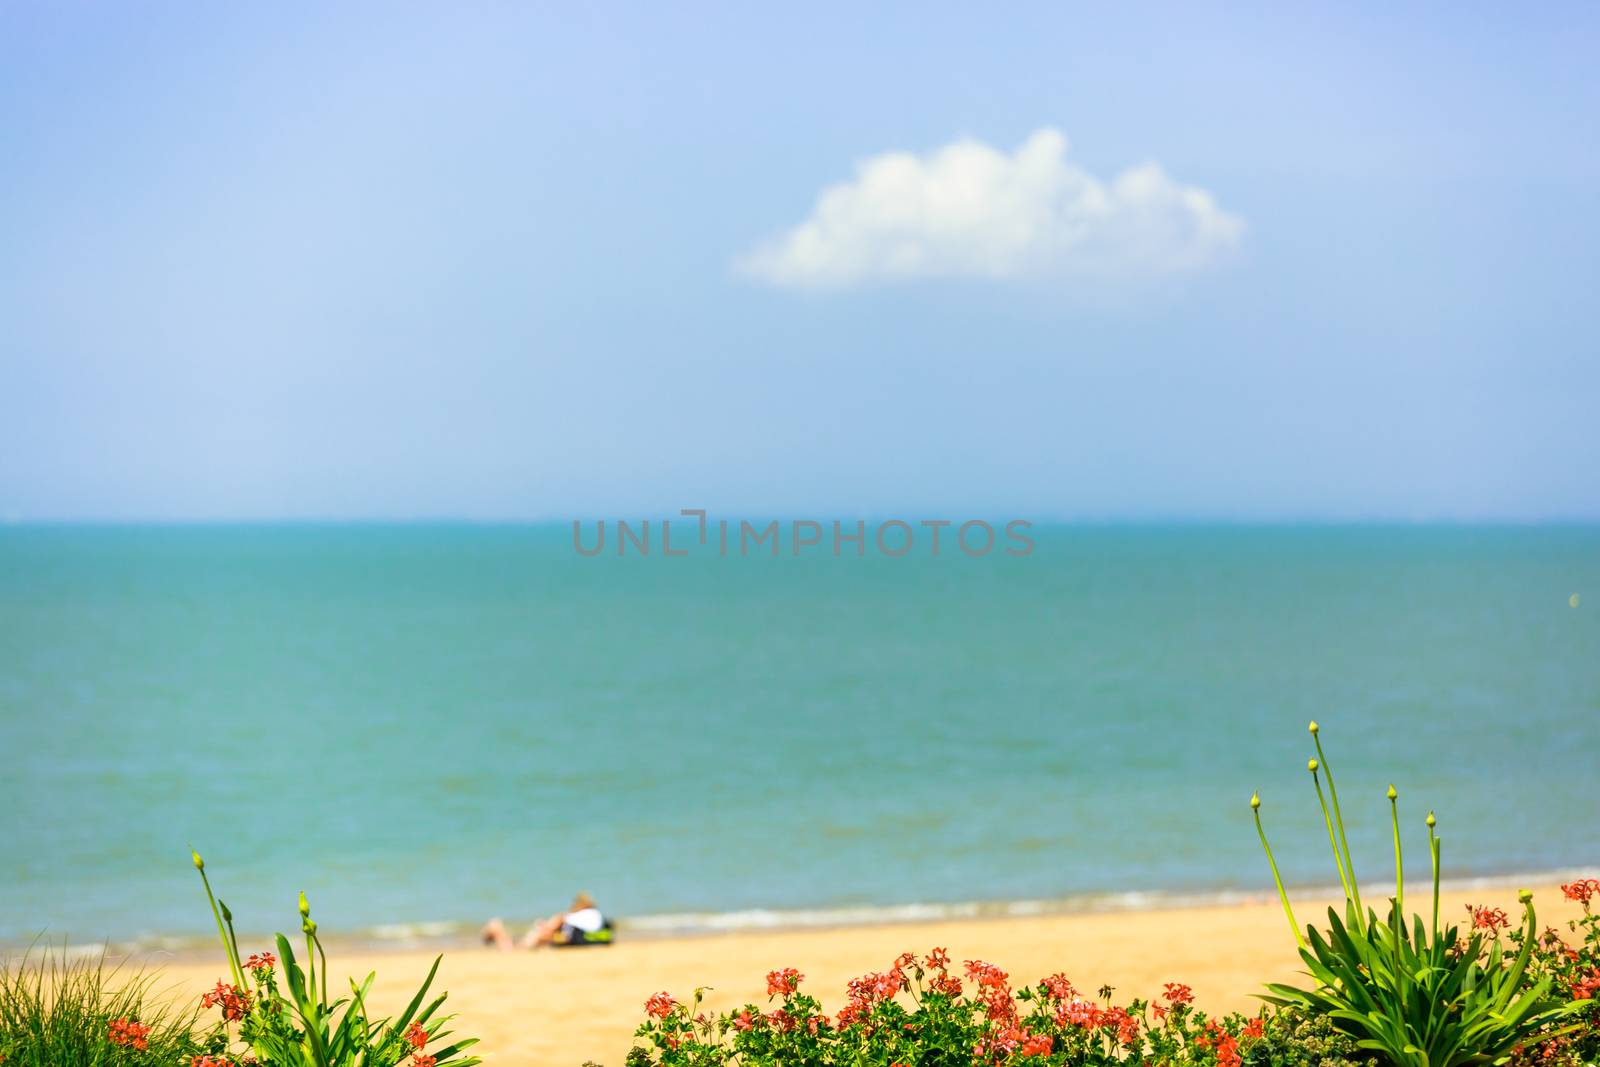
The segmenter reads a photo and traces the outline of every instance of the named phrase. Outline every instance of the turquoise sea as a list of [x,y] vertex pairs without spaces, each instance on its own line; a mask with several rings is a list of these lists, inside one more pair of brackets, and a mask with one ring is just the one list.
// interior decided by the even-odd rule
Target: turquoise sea
[[1333,882],[1306,766],[1309,718],[1322,722],[1364,879],[1390,877],[1386,784],[1398,784],[1410,852],[1422,864],[1425,811],[1438,810],[1447,874],[1462,877],[1600,866],[1600,527],[1081,526],[1037,529],[1031,557],[580,558],[566,526],[0,527],[0,944],[51,938],[152,942],[205,934],[210,918],[187,855],[192,842],[245,929],[292,928],[296,892],[308,892],[325,929],[381,939],[457,935],[493,913],[519,920],[557,908],[582,887],[638,930],[812,921],[1005,907],[1046,907],[1269,887],[1246,803],[1254,788],[1290,881]]

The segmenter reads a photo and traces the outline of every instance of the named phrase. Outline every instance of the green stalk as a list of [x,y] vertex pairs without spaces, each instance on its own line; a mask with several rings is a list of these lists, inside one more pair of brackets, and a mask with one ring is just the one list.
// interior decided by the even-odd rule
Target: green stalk
[[1439,934],[1440,888],[1440,842],[1435,833],[1436,817],[1431,810],[1426,819],[1429,835],[1429,843],[1432,865],[1433,904],[1432,911],[1432,925],[1434,938],[1437,942]]
[[1336,787],[1331,769],[1327,764],[1320,742],[1320,730],[1314,721],[1309,725],[1318,755],[1328,776],[1329,788],[1335,821],[1338,827],[1338,834],[1344,856],[1344,866],[1348,874],[1350,889],[1358,916],[1364,915],[1346,834],[1339,807]]
[[320,969],[322,1001],[325,1010],[329,1003],[327,988],[327,980],[328,966],[325,952],[313,926],[312,938],[315,943],[320,961]]
[[353,996],[353,1002],[362,1024],[363,1040],[364,1045],[371,1046],[371,1026],[367,1007],[361,990],[352,977],[349,981]]
[[[310,907],[305,893],[300,891],[298,901],[298,909],[302,919],[302,929],[306,938],[307,980],[308,991],[313,995],[317,993],[316,940],[316,923],[310,919]],[[322,1006],[326,1010],[326,996],[325,955],[324,966]]]
[[230,965],[230,971],[238,988],[242,989],[246,987],[241,966],[224,925],[217,901],[213,893],[204,869],[204,863],[197,851],[191,849],[192,862],[199,873],[214,916],[221,940]]
[[1262,846],[1268,859],[1282,907],[1299,947],[1303,949],[1305,944],[1290,903],[1262,825],[1259,813],[1260,799],[1258,794],[1252,794],[1251,803],[1255,823]]
[[1348,902],[1351,898],[1351,887],[1338,845],[1333,823],[1320,781],[1319,773],[1319,762],[1315,759],[1310,759],[1306,768],[1312,775],[1322,812],[1333,856],[1340,879],[1343,892]]
[[315,924],[307,917],[302,923],[306,941],[307,975],[307,988],[309,994],[315,995],[317,988],[317,973],[314,936]]
[[1403,899],[1404,895],[1404,882],[1402,850],[1397,810],[1397,792],[1391,783],[1387,795],[1391,805],[1391,811],[1396,869],[1396,907],[1402,931],[1404,927]]
[[228,939],[233,959],[239,961],[239,974],[244,975],[242,960],[237,943],[236,931],[233,925],[231,912],[225,903],[219,899],[217,904],[227,928]]

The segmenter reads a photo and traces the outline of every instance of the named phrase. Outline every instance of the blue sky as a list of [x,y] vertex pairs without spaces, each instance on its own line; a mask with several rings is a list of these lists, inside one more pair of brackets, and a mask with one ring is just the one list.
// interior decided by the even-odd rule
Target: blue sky
[[[1016,513],[1042,518],[1600,519],[1596,300],[1600,12],[1577,6],[1043,6],[986,16],[969,7],[590,7],[580,13],[513,5],[18,5],[0,15],[0,518],[552,518],[655,514],[687,506],[760,514]],[[816,215],[823,190],[844,186],[815,263],[789,272],[748,266]],[[1122,172],[1153,162],[1166,185],[1120,212],[1097,206]],[[1016,153],[1042,130],[1065,146],[1024,181]],[[1237,226],[1200,241],[1188,189]],[[890,152],[899,155],[898,185],[865,177]]]

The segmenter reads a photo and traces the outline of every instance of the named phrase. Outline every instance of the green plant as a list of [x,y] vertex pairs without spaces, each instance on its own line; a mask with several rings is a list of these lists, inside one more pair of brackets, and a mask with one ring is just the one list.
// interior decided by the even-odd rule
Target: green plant
[[1266,1064],[1276,1067],[1363,1067],[1374,1060],[1376,1053],[1357,1046],[1355,1039],[1337,1028],[1327,1016],[1308,1012],[1294,1007],[1286,1007],[1267,1013],[1262,1042],[1258,1043],[1246,1061],[1247,1065]]
[[154,990],[155,977],[143,971],[123,976],[116,967],[108,968],[103,954],[93,959],[70,959],[64,948],[58,953],[47,948],[40,959],[25,954],[20,960],[0,963],[0,1061],[7,1067],[122,1067],[126,1065],[175,1063],[199,1050],[192,1036],[197,1011],[179,1009]]
[[[1398,1067],[1443,1067],[1508,1061],[1515,1051],[1564,1033],[1559,1025],[1574,1005],[1553,996],[1550,975],[1529,979],[1528,966],[1537,928],[1531,893],[1521,893],[1524,914],[1519,949],[1506,950],[1494,925],[1492,941],[1476,929],[1463,939],[1455,926],[1439,926],[1440,845],[1433,813],[1427,819],[1433,878],[1432,925],[1415,915],[1409,926],[1404,911],[1404,875],[1396,789],[1388,787],[1396,864],[1396,888],[1385,919],[1362,905],[1334,782],[1315,721],[1309,725],[1318,756],[1308,761],[1345,900],[1343,912],[1329,908],[1327,934],[1309,925],[1302,936],[1261,824],[1259,796],[1250,799],[1256,825],[1285,911],[1314,985],[1304,988],[1282,984],[1268,985],[1267,1002],[1325,1016],[1364,1048],[1373,1050]],[[1329,779],[1325,797],[1320,776]]]
[[[791,966],[767,974],[767,1008],[752,1003],[712,1018],[701,1010],[700,991],[686,1004],[661,991],[645,1002],[646,1020],[635,1033],[643,1042],[627,1054],[628,1067],[936,1067],[997,1067],[1000,1063],[1044,1067],[1260,1067],[1268,1047],[1291,1047],[1293,1039],[1268,1046],[1269,1017],[1209,1017],[1194,1007],[1192,990],[1178,983],[1168,983],[1160,1000],[1113,1003],[1111,988],[1084,994],[1060,973],[1015,990],[1007,973],[992,964],[971,959],[958,971],[943,948],[922,956],[905,952],[882,972],[863,975],[849,983],[844,1005],[830,1015],[817,999],[801,991],[803,976]],[[1348,1067],[1342,1064],[1301,1059],[1293,1067]]]
[[[299,896],[299,911],[305,943],[305,964],[302,968],[287,937],[276,935],[277,956],[264,952],[241,959],[230,911],[212,892],[200,855],[192,852],[193,863],[201,877],[229,965],[231,982],[220,982],[203,999],[204,1006],[220,1008],[223,1017],[208,1041],[208,1055],[195,1061],[208,1067],[232,1067],[231,1051],[235,1044],[243,1044],[260,1067],[395,1067],[408,1059],[411,1067],[470,1067],[481,1060],[459,1055],[477,1039],[458,1040],[427,1051],[429,1045],[440,1046],[449,1035],[442,1027],[451,1017],[436,1014],[448,995],[440,994],[423,1005],[442,959],[437,957],[422,984],[398,1019],[372,1018],[366,1001],[376,974],[371,973],[359,984],[350,979],[350,996],[329,999],[327,958],[304,893]],[[289,995],[280,992],[277,981],[279,964]]]
[[[1556,928],[1548,928],[1536,939],[1525,981],[1548,977],[1557,989],[1564,989],[1577,1001],[1572,1029],[1522,1057],[1517,1067],[1538,1063],[1539,1067],[1579,1067],[1600,1062],[1600,910],[1593,906],[1600,897],[1600,879],[1582,877],[1560,887],[1565,897],[1582,905],[1583,914],[1566,925],[1578,937],[1570,944]],[[1493,909],[1473,908],[1474,922],[1495,922],[1500,914]],[[1522,931],[1510,931],[1509,938],[1519,951],[1526,940]]]

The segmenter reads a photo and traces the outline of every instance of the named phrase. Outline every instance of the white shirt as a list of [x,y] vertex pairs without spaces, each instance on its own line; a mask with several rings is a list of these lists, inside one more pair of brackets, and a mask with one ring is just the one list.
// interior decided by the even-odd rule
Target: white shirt
[[600,911],[593,906],[568,913],[564,919],[564,924],[586,933],[596,933],[602,929],[604,920]]

